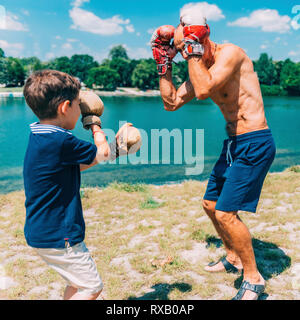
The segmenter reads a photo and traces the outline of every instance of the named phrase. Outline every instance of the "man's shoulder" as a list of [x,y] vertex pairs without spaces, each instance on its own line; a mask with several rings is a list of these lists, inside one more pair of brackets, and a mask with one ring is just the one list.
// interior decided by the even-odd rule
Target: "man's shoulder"
[[240,47],[234,44],[230,43],[225,43],[223,44],[218,44],[219,50],[218,48],[218,53],[225,54],[223,53],[233,54],[246,55],[246,52]]
[[248,58],[248,57],[245,51],[240,47],[234,44],[230,43],[226,43],[224,44],[220,44],[216,55],[216,62],[218,61],[221,63],[229,63],[235,65],[239,65]]

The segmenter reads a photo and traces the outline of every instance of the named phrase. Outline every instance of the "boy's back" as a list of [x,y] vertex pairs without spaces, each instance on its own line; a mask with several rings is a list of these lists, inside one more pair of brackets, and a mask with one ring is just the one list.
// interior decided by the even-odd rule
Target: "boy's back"
[[68,130],[52,125],[47,125],[36,123],[31,125],[31,132],[28,146],[24,162],[24,182],[26,198],[26,213],[25,236],[28,244],[33,247],[42,248],[64,248],[66,239],[72,245],[83,241],[84,237],[85,228],[80,197],[80,163],[90,163],[94,160],[97,150],[96,146],[92,144],[76,138]]

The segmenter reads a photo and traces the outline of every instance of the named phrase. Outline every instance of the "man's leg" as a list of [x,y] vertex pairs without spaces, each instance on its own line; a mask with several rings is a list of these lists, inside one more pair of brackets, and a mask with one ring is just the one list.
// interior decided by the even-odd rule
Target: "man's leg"
[[[252,245],[252,241],[250,233],[248,229],[245,224],[241,221],[237,215],[237,212],[227,212],[216,210],[215,215],[216,220],[222,232],[228,240],[230,245],[240,258],[243,266],[244,272],[244,280],[249,282],[251,284],[266,284],[263,278],[257,269],[254,252]],[[257,294],[251,291],[247,290],[244,295],[242,299],[249,300],[257,299]]]
[[[211,220],[218,234],[222,240],[223,243],[227,254],[226,260],[233,265],[238,269],[242,269],[242,265],[241,261],[239,257],[234,250],[231,244],[230,239],[227,238],[226,234],[221,228],[218,221],[217,220],[215,215],[216,211],[215,209],[216,203],[216,201],[203,200],[203,208],[206,213]],[[225,269],[223,264],[221,261],[217,264],[212,266],[206,266],[205,269],[206,271],[215,272],[224,271]]]

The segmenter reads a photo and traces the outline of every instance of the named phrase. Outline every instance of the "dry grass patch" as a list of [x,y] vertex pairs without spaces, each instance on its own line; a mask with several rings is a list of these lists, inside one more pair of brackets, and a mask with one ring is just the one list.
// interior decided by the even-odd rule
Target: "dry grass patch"
[[[105,286],[104,293],[108,299],[230,299],[236,291],[241,280],[240,275],[224,274],[211,274],[203,270],[203,266],[222,257],[225,252],[212,224],[202,209],[202,199],[207,182],[187,181],[179,184],[158,186],[138,184],[114,183],[105,188],[82,188],[81,194],[86,224],[86,244],[95,260]],[[241,212],[240,216],[252,232],[257,264],[267,281],[267,289],[270,299],[300,299],[293,285],[297,273],[289,271],[300,261],[299,255],[300,225],[299,220],[300,200],[300,179],[299,166],[278,174],[269,174],[265,182],[257,214]],[[25,217],[24,200],[24,192],[15,192],[5,195],[0,195],[0,264],[4,265],[6,276],[13,278],[18,285],[5,289],[3,295],[8,299],[52,299],[62,296],[65,284],[58,274],[47,267],[26,244],[23,231]],[[170,255],[170,263],[154,266],[150,261],[167,259]]]

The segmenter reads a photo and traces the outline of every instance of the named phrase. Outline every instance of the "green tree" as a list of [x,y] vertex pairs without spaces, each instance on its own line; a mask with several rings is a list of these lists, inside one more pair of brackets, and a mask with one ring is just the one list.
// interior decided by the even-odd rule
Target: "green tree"
[[88,87],[93,88],[93,86],[99,86],[106,90],[112,91],[116,89],[120,80],[120,77],[118,73],[114,70],[106,66],[99,66],[101,67],[96,67],[89,70],[87,79],[86,84]]
[[295,63],[290,60],[290,59],[288,59],[284,61],[281,72],[280,81],[282,87],[287,90],[288,94],[291,95],[300,95],[300,63]]
[[36,57],[27,57],[29,58],[24,58],[20,59],[20,61],[22,65],[23,66],[27,76],[28,76],[33,72],[41,69],[45,69],[46,67],[44,63],[42,63],[40,59]]
[[9,86],[22,86],[24,85],[25,77],[25,71],[19,59],[10,57],[8,58],[7,59],[7,74],[6,85]]
[[273,84],[280,85],[280,74],[281,76],[282,69],[284,62],[282,61],[278,61],[274,62],[274,63],[276,71],[276,77],[274,82],[275,83]]
[[5,57],[5,53],[4,53],[3,49],[0,48],[0,58],[4,58]]
[[126,59],[122,58],[114,58],[110,61],[109,66],[110,68],[115,70],[119,75],[120,76],[120,80],[118,84],[118,86],[127,87],[131,85],[131,71],[132,73],[130,61]]
[[110,59],[121,58],[129,60],[127,53],[126,49],[121,45],[117,45],[119,46],[115,46],[110,50],[109,55]]
[[0,58],[0,84],[7,84],[7,68],[8,62],[7,64],[7,59],[3,58]]
[[132,74],[132,85],[137,87],[143,90],[148,89],[157,89],[158,87],[158,80],[156,64],[154,60],[152,59],[144,59],[136,66]]
[[59,57],[52,60],[46,64],[46,68],[56,70],[70,74],[71,74],[71,64],[70,59],[66,56],[61,56],[63,57]]
[[76,54],[71,57],[70,61],[71,67],[71,74],[76,77],[77,77],[83,82],[87,81],[88,71],[91,69],[99,66],[99,64],[95,61],[93,57],[86,54]]
[[275,66],[271,57],[270,59],[266,53],[262,53],[258,61],[254,62],[254,68],[257,73],[259,80],[261,84],[272,85],[276,80],[276,76],[277,74]]
[[188,65],[186,61],[181,61],[176,64],[173,64],[173,65],[172,75],[174,84],[177,88],[180,85],[189,78],[188,69]]

